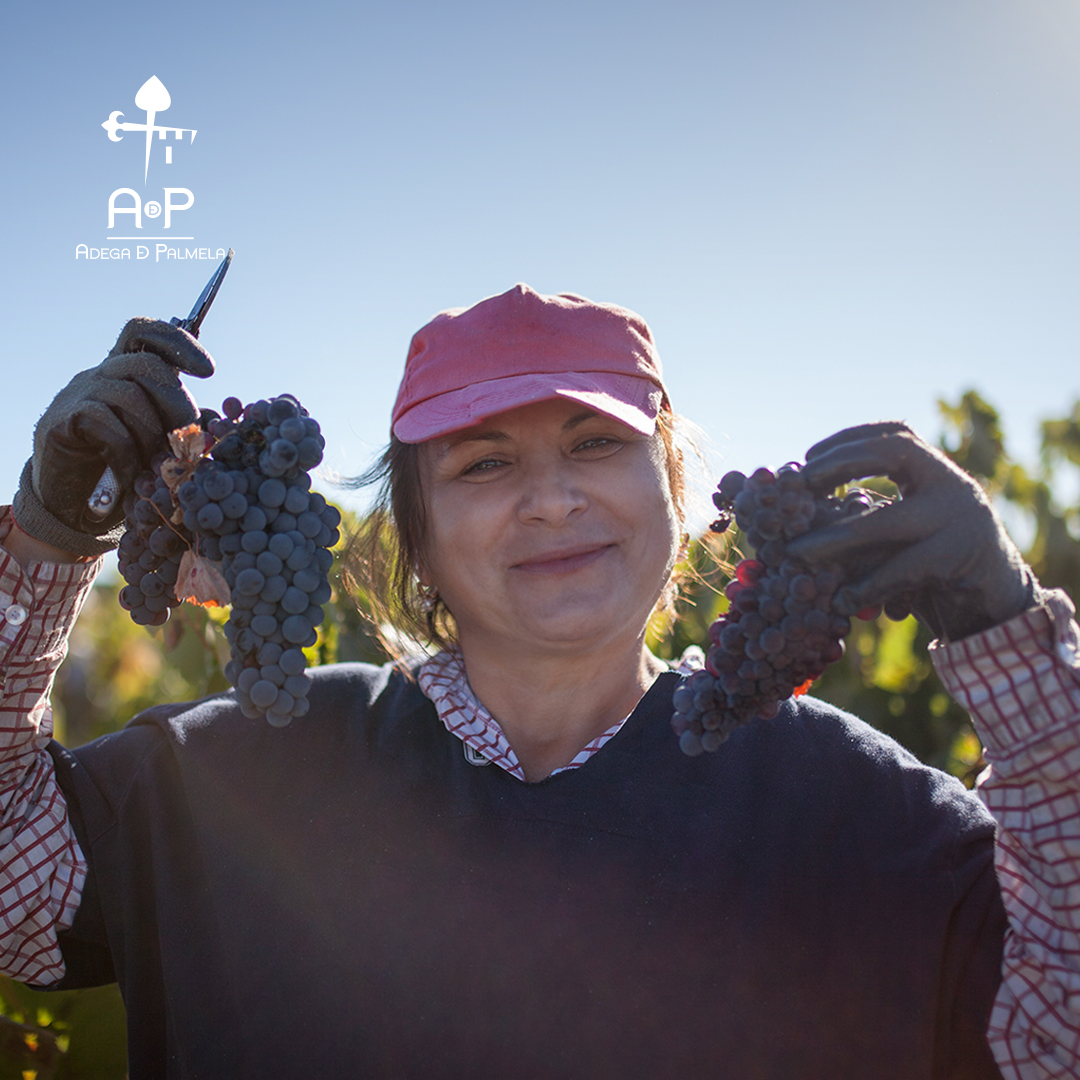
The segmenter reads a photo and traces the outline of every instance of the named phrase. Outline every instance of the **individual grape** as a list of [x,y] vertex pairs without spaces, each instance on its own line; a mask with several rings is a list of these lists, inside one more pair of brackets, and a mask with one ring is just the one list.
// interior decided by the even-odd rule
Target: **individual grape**
[[282,654],[283,650],[279,644],[271,642],[265,642],[258,650],[256,658],[259,665],[262,666],[273,664],[277,664]]
[[223,469],[211,471],[201,485],[204,493],[212,501],[219,502],[233,493],[234,483],[230,472]]
[[282,395],[269,403],[267,410],[267,418],[270,424],[276,426],[285,420],[300,416],[298,402],[289,395]]
[[268,521],[266,513],[262,508],[257,505],[249,504],[247,509],[243,517],[240,522],[240,528],[243,533],[265,531]]
[[265,583],[265,579],[262,573],[254,566],[240,571],[235,580],[234,591],[244,595],[256,595],[261,591]]
[[283,575],[279,573],[267,577],[265,584],[260,593],[260,599],[266,602],[275,604],[282,599],[289,587],[288,583]]
[[244,518],[249,506],[246,496],[235,490],[220,503],[221,511],[226,519],[237,521]]
[[[257,614],[252,618],[251,625],[251,629],[262,638],[271,638],[279,629],[278,622],[273,615],[267,614]],[[287,638],[289,641],[294,639]]]
[[279,689],[283,687],[287,677],[276,664],[267,664],[260,667],[260,672],[261,678],[271,682]]
[[268,578],[279,575],[284,565],[281,559],[270,550],[263,550],[258,555],[256,561],[257,568]]
[[196,519],[199,532],[212,533],[219,529],[224,520],[224,514],[220,505],[210,501],[197,512]]
[[298,443],[307,435],[307,429],[303,419],[298,416],[285,419],[279,426],[279,433],[280,437],[294,443]]
[[287,675],[299,675],[306,669],[306,659],[301,649],[297,648],[291,648],[285,650],[281,655],[278,661],[279,666],[285,671]]
[[298,675],[290,675],[286,676],[283,688],[295,698],[303,697],[307,695],[311,685],[311,680],[305,675],[302,674]]
[[297,463],[300,468],[307,470],[318,464],[322,457],[322,443],[309,436],[303,439],[298,445],[298,458]]
[[262,530],[252,530],[250,531],[243,531],[241,539],[241,547],[243,551],[257,555],[267,549],[268,537],[266,532]]
[[[842,657],[851,622],[832,611],[832,601],[843,580],[840,567],[809,567],[787,556],[787,543],[813,528],[822,528],[842,517],[871,512],[879,504],[871,494],[854,489],[841,500],[833,495],[815,495],[802,476],[799,465],[791,463],[775,472],[759,468],[749,477],[734,471],[723,476],[713,499],[720,514],[713,528],[724,532],[733,518],[757,553],[757,559],[742,559],[725,591],[730,607],[709,628],[710,643],[705,667],[680,682],[674,694],[672,726],[685,753],[692,756],[718,749],[735,728],[756,718],[772,719],[783,701],[821,675],[827,665]],[[311,593],[312,603],[324,602],[318,589]]]
[[278,713],[285,717],[290,717],[295,700],[292,695],[282,687],[278,687],[276,700],[271,708],[273,712]]
[[306,612],[308,605],[308,594],[294,586],[289,586],[281,598],[280,603],[282,609],[292,615],[298,615]]
[[269,709],[276,701],[278,697],[278,687],[268,680],[261,678],[253,684],[249,693],[253,704],[262,709]]
[[292,486],[287,490],[283,505],[285,511],[293,515],[300,515],[308,511],[311,501],[311,497],[307,491],[300,487]]
[[259,501],[263,506],[278,508],[284,503],[287,493],[287,486],[279,478],[269,478],[262,483],[258,490]]
[[270,537],[268,545],[268,550],[284,561],[290,557],[295,546],[291,537],[286,534],[275,534]]
[[311,622],[303,615],[295,614],[288,617],[282,625],[281,630],[286,641],[304,647],[313,642],[314,629]]
[[294,572],[302,569],[308,565],[311,559],[311,553],[303,546],[299,545],[295,545],[293,551],[285,562],[286,567]]

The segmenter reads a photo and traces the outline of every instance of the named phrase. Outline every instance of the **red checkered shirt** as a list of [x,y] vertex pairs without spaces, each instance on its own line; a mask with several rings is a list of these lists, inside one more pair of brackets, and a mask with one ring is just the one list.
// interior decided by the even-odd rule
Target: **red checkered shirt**
[[980,780],[979,793],[998,823],[995,863],[1010,927],[1005,943],[1001,982],[987,1034],[1002,1073],[1009,1078],[1074,1078],[1080,1075],[1080,639],[1073,606],[1063,592],[1048,593],[1043,605],[989,631],[952,644],[932,646],[933,661],[951,695],[972,714],[990,765]]
[[[49,700],[54,675],[67,650],[67,638],[103,560],[69,564],[33,563],[23,572],[14,558],[0,549],[0,971],[28,984],[49,985],[63,977],[64,965],[56,934],[72,925],[86,876],[86,862],[69,822],[66,805],[55,778],[52,761],[45,750],[52,736],[52,716]],[[6,538],[13,522],[5,507],[0,518],[0,543]]]
[[[934,662],[953,696],[972,713],[991,762],[979,791],[998,821],[997,868],[1010,924],[1003,964],[1003,978],[987,1034],[1006,1080],[1080,1076],[1080,637],[1066,596],[1051,592],[1043,605],[981,635],[932,650]],[[86,875],[86,861],[74,837],[46,748],[52,731],[48,695],[71,628],[101,562],[67,565],[33,564],[24,572],[0,549],[0,806],[0,970],[22,981],[44,986],[56,983],[65,971],[56,934],[71,925]],[[460,654],[444,652],[423,664],[418,679],[447,728],[461,738],[471,761],[494,763],[523,781],[520,765],[498,724],[470,692]],[[580,766],[618,731],[620,722],[585,747],[566,768]],[[6,536],[11,518],[0,516],[0,542]]]

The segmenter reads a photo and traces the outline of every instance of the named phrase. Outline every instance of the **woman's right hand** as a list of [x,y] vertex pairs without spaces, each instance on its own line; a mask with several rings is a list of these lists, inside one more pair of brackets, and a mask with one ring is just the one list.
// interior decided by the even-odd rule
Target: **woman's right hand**
[[[203,379],[214,373],[213,359],[191,334],[166,322],[137,317],[126,324],[109,356],[99,366],[79,373],[54,399],[35,428],[33,457],[26,465],[14,503],[14,516],[23,534],[76,557],[98,555],[115,547],[123,530],[123,500],[140,471],[147,468],[151,457],[166,445],[167,432],[195,421],[200,414],[194,400],[178,379],[180,371]],[[122,492],[110,514],[99,519],[89,512],[88,501],[106,468],[111,468]]]

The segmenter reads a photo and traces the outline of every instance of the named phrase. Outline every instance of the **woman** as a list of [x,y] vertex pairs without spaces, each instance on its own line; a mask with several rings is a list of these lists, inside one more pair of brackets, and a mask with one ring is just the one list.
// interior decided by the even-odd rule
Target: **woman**
[[41,420],[0,563],[4,696],[6,970],[36,985],[78,986],[119,979],[128,1008],[131,1076],[609,1077],[1017,1077],[1064,1075],[1077,1064],[1075,855],[1066,838],[1076,799],[1076,635],[1067,599],[1040,591],[973,482],[897,424],[854,429],[813,449],[807,471],[822,486],[870,473],[894,475],[906,496],[901,505],[804,539],[803,556],[876,567],[843,595],[848,606],[903,599],[938,630],[937,661],[953,693],[975,713],[999,773],[988,797],[999,818],[1001,887],[994,869],[994,821],[977,800],[858,721],[809,698],[786,704],[777,720],[741,728],[716,755],[682,755],[668,725],[677,675],[645,649],[644,625],[669,584],[681,536],[681,465],[670,439],[670,408],[649,329],[633,312],[572,296],[546,297],[520,286],[468,309],[442,313],[413,337],[384,462],[397,537],[396,586],[388,600],[446,648],[431,659],[380,669],[351,664],[318,670],[309,716],[283,730],[242,718],[231,695],[150,710],[122,732],[70,752],[48,741],[47,688],[83,590],[116,531],[90,521],[83,507],[105,463],[126,483],[166,430],[195,415],[174,368],[205,374],[211,363],[195,342],[163,324],[130,323],[108,360],[64,390]]

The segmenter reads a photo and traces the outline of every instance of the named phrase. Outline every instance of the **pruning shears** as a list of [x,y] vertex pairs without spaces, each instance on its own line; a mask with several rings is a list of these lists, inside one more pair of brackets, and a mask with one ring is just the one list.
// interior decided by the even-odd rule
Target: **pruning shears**
[[[233,249],[229,249],[228,253],[216,269],[187,317],[183,319],[176,317],[169,320],[170,324],[179,328],[198,338],[200,327],[214,301],[231,263],[234,253]],[[88,501],[88,512],[96,518],[101,519],[107,516],[113,508],[120,493],[120,485],[111,467],[106,467]]]

